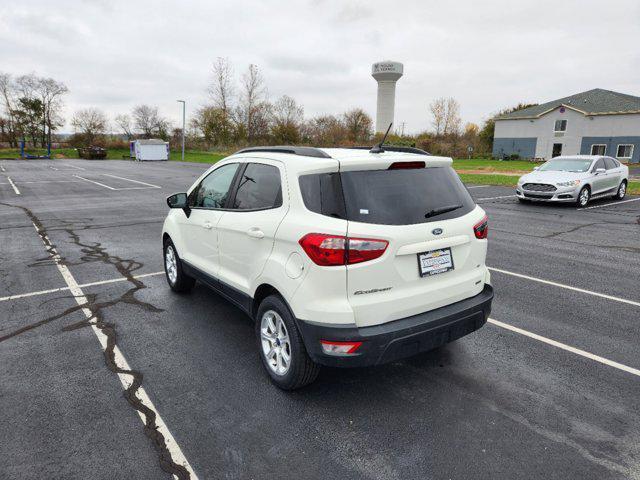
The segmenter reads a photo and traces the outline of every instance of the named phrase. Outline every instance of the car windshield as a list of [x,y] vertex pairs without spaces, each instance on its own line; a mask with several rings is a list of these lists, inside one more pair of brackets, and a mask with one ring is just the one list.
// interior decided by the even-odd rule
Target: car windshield
[[554,159],[547,162],[540,167],[537,171],[556,171],[579,172],[584,172],[588,171],[591,164],[591,160],[579,159],[573,159],[569,158],[567,159]]

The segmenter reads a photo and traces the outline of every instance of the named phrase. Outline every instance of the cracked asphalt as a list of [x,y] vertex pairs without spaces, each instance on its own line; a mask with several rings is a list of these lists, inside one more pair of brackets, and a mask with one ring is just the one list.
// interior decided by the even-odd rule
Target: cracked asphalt
[[[354,370],[324,369],[315,385],[290,394],[272,387],[260,364],[249,319],[230,304],[200,285],[189,296],[170,293],[163,276],[160,239],[166,195],[186,189],[207,166],[198,164],[55,160],[51,161],[0,161],[5,169],[0,180],[0,479],[187,478],[191,476],[173,458],[153,419],[136,400],[138,385],[143,387],[198,479],[332,478],[401,479],[533,478],[640,479],[640,377],[493,324],[440,349],[381,367]],[[471,186],[470,191],[490,216],[489,264],[496,293],[492,319],[636,369],[640,368],[640,201],[621,203],[597,200],[588,211],[562,205],[519,204],[506,187]],[[128,360],[132,387],[125,392],[111,348],[103,349],[89,325],[96,325]],[[43,234],[82,289],[87,303],[79,304],[62,277]],[[602,296],[565,288],[561,285],[597,292]],[[21,192],[18,196],[5,177],[9,176]]]

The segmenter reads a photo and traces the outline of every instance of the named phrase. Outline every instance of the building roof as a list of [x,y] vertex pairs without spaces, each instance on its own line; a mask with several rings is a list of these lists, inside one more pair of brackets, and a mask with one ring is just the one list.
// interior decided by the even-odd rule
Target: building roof
[[594,89],[534,106],[529,107],[506,114],[495,117],[495,120],[520,119],[527,119],[538,118],[547,113],[561,106],[572,109],[585,115],[604,115],[621,114],[640,113],[640,97],[625,94],[608,90],[600,89]]

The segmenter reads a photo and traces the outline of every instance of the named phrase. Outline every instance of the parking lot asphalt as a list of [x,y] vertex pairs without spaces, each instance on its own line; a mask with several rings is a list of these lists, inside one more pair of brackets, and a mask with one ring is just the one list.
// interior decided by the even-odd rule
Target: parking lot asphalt
[[640,327],[640,198],[628,197],[626,202],[596,201],[581,211],[570,205],[520,204],[510,188],[472,185],[468,189],[490,217],[489,265],[496,294],[490,323],[480,330],[440,349],[400,362],[368,369],[323,369],[316,384],[289,394],[271,385],[260,363],[250,321],[235,307],[199,284],[190,295],[177,295],[168,290],[162,271],[160,235],[168,194],[185,190],[208,166],[199,164],[56,160],[52,161],[0,161],[0,344],[0,477],[10,479],[39,478],[171,478],[171,472],[180,478],[361,478],[374,479],[559,478],[640,478]]

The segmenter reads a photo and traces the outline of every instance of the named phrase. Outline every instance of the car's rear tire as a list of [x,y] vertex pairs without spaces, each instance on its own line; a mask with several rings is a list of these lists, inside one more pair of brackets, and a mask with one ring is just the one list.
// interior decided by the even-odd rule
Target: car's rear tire
[[294,390],[312,383],[317,377],[321,367],[312,361],[307,352],[304,343],[295,323],[293,316],[284,301],[278,295],[272,295],[267,297],[261,302],[256,315],[255,329],[257,338],[257,345],[262,362],[273,383],[283,390]]
[[619,187],[614,198],[618,200],[621,200],[625,198],[627,187],[627,181],[623,180],[619,186]]
[[590,191],[589,187],[585,186],[580,191],[578,197],[576,201],[576,205],[581,208],[582,208],[586,207],[589,202],[591,194]]
[[518,201],[521,203],[525,204],[529,203],[529,200],[524,198],[518,197]]
[[189,292],[195,286],[195,279],[184,273],[182,266],[182,262],[173,243],[169,238],[164,242],[163,255],[164,259],[165,275],[168,283],[171,289],[176,292],[181,293]]

